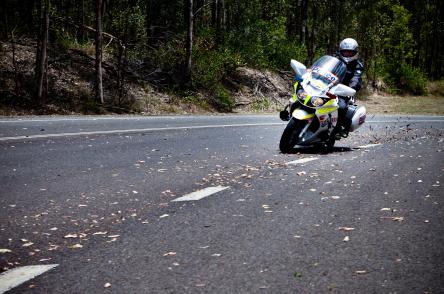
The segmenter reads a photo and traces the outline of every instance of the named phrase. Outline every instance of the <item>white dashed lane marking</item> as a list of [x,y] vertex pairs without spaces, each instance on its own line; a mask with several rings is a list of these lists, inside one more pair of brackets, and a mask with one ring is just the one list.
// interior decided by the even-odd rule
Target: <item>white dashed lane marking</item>
[[210,187],[200,190],[191,193],[183,196],[179,198],[172,200],[172,202],[189,201],[196,201],[214,194],[227,189],[230,187],[217,186],[215,187]]
[[376,147],[381,145],[383,145],[379,143],[377,144],[367,144],[369,145],[358,146],[358,148],[363,149],[371,148]]
[[294,165],[306,163],[312,161],[317,160],[319,159],[315,157],[311,157],[309,158],[304,158],[289,162],[285,163],[288,165]]
[[0,294],[2,294],[26,282],[27,281],[32,279],[58,266],[58,264],[50,264],[48,265],[43,265],[25,266],[12,269],[5,272],[0,275]]

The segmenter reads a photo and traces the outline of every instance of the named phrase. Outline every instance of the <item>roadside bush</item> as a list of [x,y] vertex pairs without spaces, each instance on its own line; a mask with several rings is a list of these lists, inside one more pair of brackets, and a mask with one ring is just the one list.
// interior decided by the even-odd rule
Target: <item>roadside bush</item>
[[199,88],[213,88],[222,81],[227,74],[233,71],[242,63],[239,55],[234,53],[227,49],[223,50],[219,50],[195,51],[192,78],[195,86]]
[[180,64],[181,65],[185,59],[185,49],[184,42],[180,39],[172,39],[169,41],[161,44],[153,53],[150,57],[153,63],[159,65],[161,70],[164,72],[173,73],[177,72],[180,68]]
[[221,111],[226,112],[231,112],[235,106],[235,102],[234,98],[230,95],[229,91],[225,89],[222,85],[218,84],[214,88],[212,92],[213,96],[209,99],[215,107]]
[[386,76],[386,80],[390,86],[392,92],[410,93],[414,95],[422,95],[426,94],[427,78],[421,70],[403,62],[398,65],[392,65],[387,68]]

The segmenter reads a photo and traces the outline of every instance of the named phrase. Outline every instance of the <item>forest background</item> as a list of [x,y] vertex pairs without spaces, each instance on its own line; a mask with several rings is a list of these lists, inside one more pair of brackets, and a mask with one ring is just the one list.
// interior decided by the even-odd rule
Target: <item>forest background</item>
[[[355,38],[360,46],[360,55],[365,63],[364,81],[366,94],[380,92],[396,95],[425,95],[444,96],[444,56],[443,39],[444,23],[443,6],[440,0],[317,0],[89,0],[3,0],[0,4],[0,107],[41,110],[46,114],[51,107],[58,110],[92,113],[107,111],[138,112],[149,109],[148,105],[160,102],[152,97],[170,97],[163,100],[171,104],[188,103],[221,111],[232,111],[237,104],[234,95],[242,89],[238,68],[252,68],[257,73],[274,72],[291,81],[289,62],[293,58],[308,65],[322,55],[336,53],[340,40],[347,37]],[[263,94],[256,88],[254,94]]]

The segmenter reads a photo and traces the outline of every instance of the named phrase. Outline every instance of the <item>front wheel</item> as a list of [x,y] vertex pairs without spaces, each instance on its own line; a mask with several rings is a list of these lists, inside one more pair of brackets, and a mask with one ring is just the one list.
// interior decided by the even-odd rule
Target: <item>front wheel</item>
[[279,145],[280,151],[283,153],[289,153],[293,148],[296,144],[300,134],[302,130],[307,122],[308,121],[302,121],[291,118],[284,131],[281,137]]

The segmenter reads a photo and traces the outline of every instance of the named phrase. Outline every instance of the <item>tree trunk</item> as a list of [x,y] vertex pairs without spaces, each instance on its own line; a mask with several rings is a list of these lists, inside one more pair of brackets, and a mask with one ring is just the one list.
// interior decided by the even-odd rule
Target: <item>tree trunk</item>
[[96,0],[96,45],[95,43],[96,59],[95,63],[96,71],[96,87],[95,91],[97,101],[102,104],[104,103],[103,91],[102,72],[102,12],[103,14],[102,7],[103,7],[102,0]]
[[187,21],[187,29],[186,50],[186,58],[185,77],[185,82],[187,83],[191,83],[192,58],[193,42],[193,21],[194,16],[193,11],[193,0],[184,0],[186,1],[187,13],[186,17],[185,17]]
[[125,70],[124,70],[127,66],[127,51],[126,49],[128,45],[129,35],[129,26],[130,14],[130,10],[128,10],[125,17],[125,27],[123,37],[118,50],[118,65],[117,78],[118,100],[118,106],[121,107],[122,105],[124,95],[125,83]]
[[81,24],[80,28],[79,26],[78,36],[79,40],[83,43],[85,40],[86,39],[84,26],[86,25],[85,22],[85,0],[81,0],[80,6],[79,21]]
[[212,28],[216,28],[217,24],[218,14],[218,0],[213,0],[211,6],[211,20]]
[[316,28],[316,24],[315,26],[317,19],[317,10],[314,3],[312,3],[312,19],[311,32],[309,32],[307,42],[308,59],[308,63],[306,64],[312,64],[314,60],[316,51],[316,34],[317,36]]
[[299,32],[297,28],[298,28],[300,11],[298,8],[298,0],[293,0],[289,2],[287,11],[287,18],[286,31],[288,38],[292,41],[294,41],[296,36]]
[[36,77],[37,85],[36,102],[39,104],[43,104],[46,102],[47,94],[47,69],[48,65],[47,54],[48,32],[49,28],[49,0],[41,0],[40,4],[41,10],[40,26],[38,44],[36,62]]
[[225,16],[225,5],[224,0],[216,0],[216,44],[219,45],[223,43],[224,37]]
[[148,45],[152,46],[154,42],[153,39],[154,34],[153,31],[153,5],[152,0],[146,0],[146,7],[145,24],[146,28],[147,40]]
[[17,66],[16,55],[15,40],[14,29],[11,33],[11,38],[12,56],[12,61],[14,72],[14,77],[15,91],[15,95],[18,96],[19,96],[19,90],[20,90],[19,86],[18,73],[18,68]]
[[302,20],[300,36],[300,42],[301,44],[305,44],[306,42],[307,22],[308,14],[308,0],[303,0],[302,3]]

